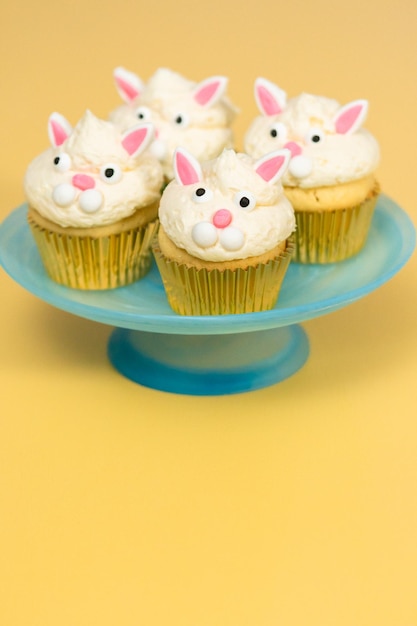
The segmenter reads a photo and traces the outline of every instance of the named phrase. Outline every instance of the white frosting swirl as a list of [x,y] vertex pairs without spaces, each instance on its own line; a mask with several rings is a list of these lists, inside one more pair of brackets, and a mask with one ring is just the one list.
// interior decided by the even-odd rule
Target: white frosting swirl
[[218,158],[203,164],[200,179],[192,184],[184,184],[175,179],[169,183],[162,195],[159,212],[160,221],[170,239],[179,247],[186,250],[191,255],[206,261],[221,261],[247,258],[260,255],[271,250],[289,237],[296,227],[293,208],[285,196],[280,182],[268,182],[258,174],[255,168],[256,161],[245,154],[226,149]]
[[200,160],[208,160],[218,156],[222,149],[233,147],[233,136],[231,125],[236,115],[237,111],[225,94],[208,105],[201,105],[194,96],[199,83],[193,82],[166,68],[159,68],[149,80],[137,97],[118,107],[110,113],[109,118],[124,131],[144,118],[153,123],[157,131],[157,136],[150,147],[150,152],[161,161],[166,178],[173,178],[172,159],[176,147],[181,146],[189,150]]
[[360,128],[350,133],[337,132],[334,121],[342,106],[337,101],[329,98],[304,93],[287,101],[283,112],[273,115],[261,115],[254,119],[245,136],[244,142],[245,150],[254,157],[285,146],[294,149],[294,154],[283,180],[284,186],[308,188],[334,185],[364,178],[374,172],[379,162],[380,155],[377,141],[367,130]]
[[131,215],[139,208],[150,204],[159,198],[163,177],[161,167],[158,161],[150,155],[130,155],[123,145],[121,133],[112,123],[98,119],[88,110],[72,132],[62,144],[56,147],[52,146],[34,159],[28,167],[24,179],[25,194],[30,205],[46,218],[63,227],[95,227],[114,223]]

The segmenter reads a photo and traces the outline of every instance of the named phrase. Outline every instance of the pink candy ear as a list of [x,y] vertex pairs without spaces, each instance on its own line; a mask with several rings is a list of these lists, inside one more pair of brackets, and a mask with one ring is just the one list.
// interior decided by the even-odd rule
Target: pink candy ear
[[50,115],[48,122],[48,134],[51,144],[55,147],[62,145],[72,132],[72,128],[68,121],[60,114],[55,112]]
[[202,173],[200,164],[192,155],[182,148],[177,148],[174,153],[173,165],[175,178],[180,185],[190,185],[200,181],[202,178]]
[[255,80],[254,89],[254,93],[256,102],[259,109],[263,115],[270,116],[280,114],[285,109],[287,96],[285,92],[276,85],[264,78],[259,77]]
[[125,132],[122,137],[122,144],[125,149],[131,156],[135,157],[142,153],[147,148],[154,136],[154,129],[152,124],[143,124],[134,127]]
[[338,134],[350,134],[356,131],[363,123],[366,117],[368,109],[368,102],[365,100],[357,100],[347,104],[340,109],[334,119],[334,123],[335,129]]
[[228,79],[221,76],[215,76],[204,80],[198,84],[193,93],[194,100],[201,106],[212,106],[219,100],[226,90]]
[[283,176],[288,166],[291,156],[291,152],[285,148],[268,154],[255,162],[254,169],[266,182],[274,183]]
[[114,70],[113,75],[117,91],[123,100],[128,103],[139,97],[143,89],[143,84],[140,78],[135,74],[122,67],[118,67]]

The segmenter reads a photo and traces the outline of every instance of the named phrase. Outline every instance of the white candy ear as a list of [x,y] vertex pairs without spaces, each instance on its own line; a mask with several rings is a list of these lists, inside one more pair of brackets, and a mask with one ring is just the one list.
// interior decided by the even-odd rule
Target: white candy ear
[[255,162],[254,167],[255,171],[267,182],[274,183],[282,177],[286,170],[289,164],[291,156],[291,152],[286,149],[279,150],[269,153]]
[[142,124],[134,127],[125,132],[122,137],[122,144],[125,149],[131,156],[135,157],[142,153],[149,145],[154,137],[154,128],[152,124]]
[[48,123],[48,134],[51,144],[55,147],[62,145],[67,138],[71,135],[72,131],[72,127],[65,117],[58,113],[54,112],[49,116]]
[[143,90],[143,82],[138,76],[122,67],[118,67],[113,71],[113,75],[117,91],[122,99],[127,103],[128,103],[138,98]]
[[197,159],[188,152],[182,148],[177,148],[174,153],[173,166],[175,178],[180,185],[190,185],[202,181],[202,172],[200,164]]
[[282,112],[286,106],[287,96],[285,92],[276,85],[264,78],[259,77],[255,80],[254,89],[255,99],[258,107],[262,114],[267,116],[276,115]]
[[345,105],[340,109],[333,120],[336,132],[339,134],[350,134],[356,131],[363,123],[366,117],[368,109],[368,100],[356,100]]
[[202,106],[212,106],[221,98],[225,91],[227,86],[228,80],[226,77],[220,76],[215,76],[206,79],[199,83],[193,92],[193,97],[196,102]]

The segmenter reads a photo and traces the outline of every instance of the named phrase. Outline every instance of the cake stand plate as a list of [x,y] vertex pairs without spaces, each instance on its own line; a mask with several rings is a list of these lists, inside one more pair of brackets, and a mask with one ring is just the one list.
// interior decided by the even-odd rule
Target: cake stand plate
[[415,230],[409,216],[392,200],[383,194],[378,201],[367,242],[362,251],[351,259],[328,265],[304,265],[291,262],[276,305],[271,311],[223,316],[179,316],[169,308],[155,263],[146,277],[130,286],[104,291],[85,291],[67,288],[54,283],[46,274],[26,220],[27,205],[23,205],[13,211],[0,226],[0,262],[7,273],[20,285],[49,304],[76,315],[115,327],[109,340],[108,353],[110,361],[121,374],[142,385],[165,391],[194,395],[215,395],[235,393],[261,388],[283,380],[301,368],[309,356],[308,338],[300,322],[335,311],[365,296],[392,278],[410,258],[415,246]]

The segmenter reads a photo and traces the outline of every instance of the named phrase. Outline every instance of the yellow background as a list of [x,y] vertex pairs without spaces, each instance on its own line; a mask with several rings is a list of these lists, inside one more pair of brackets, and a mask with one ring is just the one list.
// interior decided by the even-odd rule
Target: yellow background
[[[301,371],[284,382],[262,390],[235,396],[199,398],[162,393],[130,383],[112,369],[105,354],[110,328],[55,309],[25,291],[1,270],[0,343],[0,625],[12,626],[417,626],[417,314],[416,255],[403,270],[383,287],[347,308],[303,324],[311,343],[311,356]],[[416,222],[417,3],[413,0],[289,1],[220,0],[82,1],[18,0],[0,3],[0,134],[1,220],[24,200],[21,182],[27,163],[48,145],[45,122],[54,109],[75,123],[87,107],[102,118],[120,102],[112,81],[112,68],[121,64],[147,79],[159,66],[167,66],[196,81],[220,73],[230,77],[229,95],[242,110],[235,126],[238,144],[256,111],[252,83],[259,74],[279,84],[292,96],[304,91],[335,97],[342,103],[362,96],[371,102],[367,126],[379,139],[383,156],[379,173],[384,192],[395,199]]]

